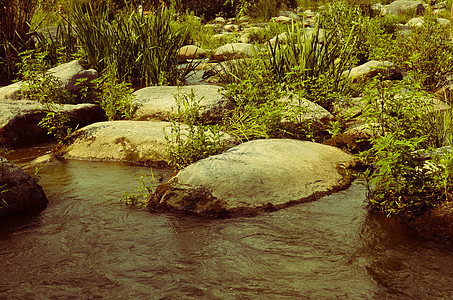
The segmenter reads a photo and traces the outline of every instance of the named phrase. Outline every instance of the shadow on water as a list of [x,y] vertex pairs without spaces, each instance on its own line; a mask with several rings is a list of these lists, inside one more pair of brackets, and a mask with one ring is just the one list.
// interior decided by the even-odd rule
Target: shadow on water
[[[48,164],[41,168],[40,181],[50,201],[48,207],[37,215],[9,219],[0,222],[0,268],[5,275],[0,282],[0,297],[29,298],[50,298],[73,297],[77,298],[142,299],[289,299],[416,299],[453,298],[453,250],[450,246],[421,238],[396,218],[389,219],[378,214],[368,213],[364,207],[365,187],[355,182],[349,189],[311,203],[307,203],[252,218],[214,219],[199,218],[194,215],[150,213],[146,210],[127,207],[119,202],[123,192],[134,192],[139,177],[150,169],[126,164],[67,161]],[[26,167],[33,155],[15,153],[13,160]],[[167,179],[173,171],[168,169],[153,169],[154,174]]]

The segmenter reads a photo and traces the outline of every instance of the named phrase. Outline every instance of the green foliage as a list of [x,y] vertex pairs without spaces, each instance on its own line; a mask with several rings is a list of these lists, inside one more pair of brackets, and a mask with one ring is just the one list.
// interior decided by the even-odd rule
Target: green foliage
[[420,79],[423,87],[431,91],[436,89],[438,84],[444,81],[448,75],[453,74],[453,46],[451,42],[449,27],[442,26],[436,22],[434,18],[429,16],[425,16],[425,26],[413,28],[411,34],[407,36],[398,36],[391,47],[387,48],[387,55],[385,58],[393,61],[405,71],[412,71],[424,76]]
[[110,21],[108,11],[99,10],[89,5],[85,11],[80,7],[76,6],[69,20],[73,24],[82,52],[82,57],[88,62],[89,66],[101,72],[106,69],[108,65],[114,65],[117,69],[118,78],[129,82],[135,86],[162,85],[176,85],[183,83],[188,74],[192,71],[193,65],[189,64],[186,68],[178,68],[177,52],[183,44],[186,34],[185,30],[173,24],[171,13],[167,10],[156,10],[152,15],[144,16],[134,11],[125,15],[118,14]]
[[270,45],[270,54],[269,58],[276,80],[283,82],[287,85],[289,89],[299,91],[303,97],[319,104],[329,110],[331,110],[334,99],[341,93],[346,93],[348,88],[346,80],[343,74],[352,64],[354,57],[350,51],[351,45],[355,44],[352,36],[352,30],[341,42],[333,35],[323,31],[318,27],[313,31],[308,31],[297,23],[294,23],[286,29],[286,37],[281,42],[277,39],[274,45]]
[[151,167],[151,175],[144,174],[140,177],[138,182],[138,186],[136,187],[137,193],[132,193],[124,192],[122,199],[121,197],[121,202],[125,202],[125,205],[139,207],[148,207],[148,199],[149,195],[154,193],[155,187],[158,184],[159,180],[155,178]]
[[54,33],[49,32],[48,29],[41,29],[33,32],[33,37],[35,40],[35,52],[44,54],[43,59],[47,65],[54,67],[53,66],[76,59],[78,50],[77,39],[74,31],[72,27],[65,24],[65,20],[60,17]]
[[371,149],[358,155],[367,165],[374,165],[374,170],[369,169],[364,173],[369,189],[368,197],[370,205],[373,209],[382,210],[389,214],[408,213],[416,213],[424,209],[431,207],[447,196],[453,179],[451,175],[453,154],[445,153],[440,157],[427,162],[423,158],[429,156],[430,149],[443,145],[446,141],[444,132],[452,132],[451,122],[445,124],[443,131],[439,131],[439,120],[442,116],[439,112],[435,112],[433,102],[420,88],[415,82],[408,79],[396,84],[375,81],[372,89],[368,91],[367,98],[369,105],[366,110],[367,121],[371,128],[375,128],[377,137],[371,141],[372,145]]
[[225,134],[220,131],[220,126],[216,125],[203,125],[200,119],[199,111],[200,109],[199,100],[195,98],[195,95],[192,89],[191,94],[179,94],[175,96],[177,109],[171,118],[172,125],[169,132],[165,132],[165,137],[168,144],[167,152],[170,164],[177,169],[181,169],[201,159],[224,152],[229,147],[231,143],[223,139]]
[[23,95],[28,99],[37,101],[43,104],[54,103],[62,104],[65,103],[75,103],[75,96],[62,87],[63,85],[61,81],[47,72],[50,66],[46,61],[47,52],[39,52],[32,50],[21,53],[20,73],[23,83],[22,89],[21,90]]
[[348,45],[347,53],[351,53],[357,57],[358,64],[362,64],[375,57],[374,53],[376,48],[381,49],[385,49],[393,35],[396,29],[397,20],[393,17],[377,18],[372,18],[363,15],[363,6],[355,5],[350,1],[343,0],[339,1],[333,1],[326,5],[326,9],[320,12],[320,22],[323,28],[328,31],[333,33],[334,44],[343,42],[347,40],[349,36],[353,35],[355,42]]
[[277,16],[279,11],[288,7],[288,6],[295,7],[295,1],[290,1],[260,0],[256,0],[252,1],[248,0],[244,0],[242,1],[238,1],[239,3],[236,9],[237,15],[241,16],[242,15],[249,15],[253,18],[259,20],[266,21],[275,16]]
[[404,139],[409,139],[419,137],[423,137],[420,146],[425,148],[442,146],[445,142],[442,134],[438,129],[440,125],[440,113],[435,111],[435,105],[436,101],[434,97],[423,90],[421,85],[412,77],[408,76],[402,81],[381,81],[378,77],[373,80],[365,92],[364,101],[368,102],[365,109],[364,116],[369,124],[377,124],[376,128],[377,134],[381,136],[396,132]]
[[34,100],[43,105],[42,111],[46,114],[37,125],[45,129],[58,140],[62,140],[65,136],[71,132],[68,124],[70,120],[69,116],[62,108],[61,104],[68,103],[74,103],[76,97],[61,86],[63,86],[61,81],[55,77],[47,73],[47,68],[44,59],[47,53],[36,53],[33,51],[27,51],[22,54],[21,71],[23,82],[21,91],[27,99]]
[[135,114],[139,107],[137,103],[134,103],[133,89],[125,82],[119,82],[115,74],[116,68],[112,68],[108,67],[97,81],[97,86],[99,93],[97,101],[104,111],[109,120],[119,120],[126,119],[130,120],[134,118]]
[[224,123],[225,131],[236,138],[241,141],[246,141],[263,138],[272,138],[283,137],[286,133],[282,125],[283,114],[286,108],[285,104],[274,100],[260,104],[254,103],[243,104],[237,107],[225,118]]

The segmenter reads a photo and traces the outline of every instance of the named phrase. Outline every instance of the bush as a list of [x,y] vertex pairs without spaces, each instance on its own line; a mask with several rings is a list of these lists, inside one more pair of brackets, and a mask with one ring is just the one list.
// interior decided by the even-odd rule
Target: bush
[[287,8],[285,7],[293,8],[297,6],[296,0],[241,0],[237,1],[229,0],[217,0],[205,1],[193,0],[183,1],[179,1],[175,1],[176,6],[181,7],[181,11],[191,11],[209,21],[220,15],[226,17],[233,17],[248,14],[258,19],[267,20],[271,17],[276,15],[280,9]]
[[20,64],[21,69],[20,71],[23,81],[23,85],[21,91],[26,98],[40,103],[45,107],[41,110],[46,114],[37,125],[45,129],[58,140],[62,140],[67,135],[71,132],[68,124],[70,121],[68,114],[61,109],[61,104],[71,103],[75,102],[76,97],[67,90],[62,88],[62,84],[60,80],[53,76],[47,73],[48,66],[45,62],[44,58],[47,53],[35,53],[35,51],[27,51],[21,54],[22,61]]
[[433,91],[437,88],[439,83],[443,83],[449,75],[453,74],[453,45],[451,44],[449,27],[443,27],[439,24],[431,17],[425,15],[425,25],[421,27],[412,29],[412,33],[408,36],[399,36],[388,50],[386,58],[392,60],[405,71],[411,71],[421,75],[420,80],[423,88]]
[[104,111],[110,121],[126,119],[130,120],[134,118],[135,114],[139,107],[134,101],[133,89],[129,87],[129,83],[121,82],[117,79],[119,77],[115,73],[117,69],[114,65],[110,65],[103,73],[97,81],[96,84],[98,92],[98,96],[96,100]]
[[231,144],[222,139],[224,135],[220,130],[220,126],[216,125],[203,125],[200,119],[199,112],[199,99],[196,99],[193,90],[191,94],[179,94],[175,96],[177,106],[177,110],[171,118],[172,123],[170,133],[164,133],[168,144],[167,152],[170,165],[177,169],[181,169],[201,159],[224,152]]
[[348,52],[357,57],[357,64],[362,64],[371,59],[370,54],[374,53],[374,48],[384,49],[395,32],[397,20],[393,18],[385,17],[384,19],[378,18],[372,18],[363,15],[363,11],[359,5],[354,5],[345,0],[334,1],[326,5],[326,9],[320,12],[320,24],[326,30],[334,33],[335,43],[340,43],[346,41],[351,34],[355,39],[355,43],[349,45]]
[[232,81],[225,86],[222,93],[236,104],[236,108],[224,119],[224,123],[225,131],[242,141],[246,141],[261,138],[281,137],[283,133],[281,122],[286,105],[278,101],[284,93],[282,89],[282,85],[276,81],[268,60],[264,59],[265,53],[264,57],[260,59],[245,60],[234,68],[228,79]]
[[[409,78],[399,83],[383,83],[376,81],[373,87],[367,94],[369,105],[366,110],[367,123],[376,130],[371,149],[359,155],[364,163],[375,166],[364,173],[369,191],[367,198],[372,209],[384,211],[389,214],[408,213],[417,213],[434,205],[448,196],[453,182],[452,172],[453,166],[453,156],[452,152],[446,152],[427,163],[424,158],[429,156],[432,148],[441,146],[447,143],[451,145],[451,140],[445,138],[453,131],[452,122],[442,122],[443,118],[451,120],[451,110],[444,116],[434,110],[434,103],[422,89],[420,85]],[[444,124],[444,128],[440,130],[440,124]]]

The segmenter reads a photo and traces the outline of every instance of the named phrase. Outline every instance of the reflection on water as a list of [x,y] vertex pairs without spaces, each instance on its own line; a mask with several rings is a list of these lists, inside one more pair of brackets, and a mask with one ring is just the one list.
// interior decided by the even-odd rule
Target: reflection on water
[[[256,217],[214,220],[185,215],[155,213],[123,206],[119,200],[124,192],[134,192],[139,177],[147,168],[115,163],[103,163],[68,161],[46,165],[41,170],[41,183],[50,201],[49,205],[41,214],[5,220],[0,223],[0,268],[3,273],[0,283],[0,298],[8,296],[20,299],[29,298],[59,298],[63,297],[123,299],[289,299],[414,299],[453,298],[453,250],[450,246],[422,239],[398,221],[367,213],[363,206],[365,187],[355,183],[347,190],[311,203],[307,203]],[[154,170],[154,175],[169,178],[171,170]]]

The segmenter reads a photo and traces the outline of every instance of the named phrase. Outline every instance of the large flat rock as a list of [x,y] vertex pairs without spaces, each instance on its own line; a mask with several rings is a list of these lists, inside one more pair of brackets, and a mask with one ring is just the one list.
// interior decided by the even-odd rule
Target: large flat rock
[[[47,142],[53,138],[45,130],[37,125],[46,114],[42,110],[46,108],[41,104],[35,101],[19,100],[0,100],[0,146],[11,148],[18,148]],[[75,128],[77,126],[82,127],[88,124],[106,119],[104,113],[98,105],[90,104],[81,104],[73,105],[68,104],[60,106],[60,109],[67,112],[70,116],[71,122],[70,126]]]
[[313,200],[343,188],[350,183],[339,166],[348,163],[351,159],[350,155],[336,148],[307,141],[270,139],[251,141],[230,149],[224,153],[201,160],[185,168],[163,185],[159,186],[154,194],[150,198],[150,206],[152,210],[164,211],[171,210],[178,210],[223,217],[230,216],[254,214],[262,211],[280,209],[295,203]]
[[182,87],[172,86],[154,86],[141,89],[134,92],[135,100],[140,106],[136,115],[136,120],[157,120],[168,121],[171,115],[177,111],[177,104],[175,96],[180,95],[191,95],[192,90],[195,96],[195,100],[199,101],[200,111],[200,115],[205,123],[215,123],[221,121],[225,113],[234,108],[234,104],[218,92],[222,87],[210,85],[195,85]]
[[[155,166],[168,166],[167,141],[164,134],[171,132],[171,123],[162,121],[110,121],[95,123],[80,129],[67,138],[62,145],[57,148],[55,152],[57,156],[67,159],[91,160],[102,161],[121,161],[145,164]],[[232,137],[225,135],[225,139],[235,141]]]

